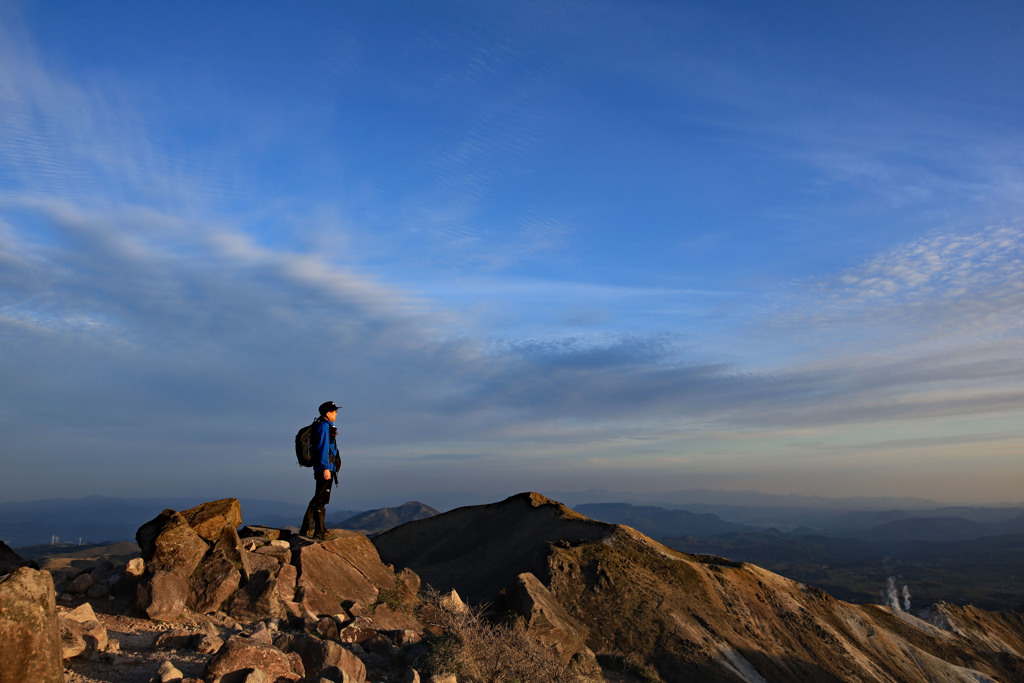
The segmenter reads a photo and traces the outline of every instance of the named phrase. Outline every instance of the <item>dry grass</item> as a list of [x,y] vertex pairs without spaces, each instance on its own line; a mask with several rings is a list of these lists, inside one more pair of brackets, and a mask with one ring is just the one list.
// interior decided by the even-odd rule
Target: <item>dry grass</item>
[[566,660],[549,645],[533,636],[526,627],[523,618],[512,616],[498,623],[485,619],[482,608],[456,609],[435,591],[427,590],[420,611],[420,619],[437,633],[428,640],[428,652],[418,663],[418,668],[429,674],[455,674],[460,682],[475,683],[581,683],[601,680],[600,670],[594,661]]

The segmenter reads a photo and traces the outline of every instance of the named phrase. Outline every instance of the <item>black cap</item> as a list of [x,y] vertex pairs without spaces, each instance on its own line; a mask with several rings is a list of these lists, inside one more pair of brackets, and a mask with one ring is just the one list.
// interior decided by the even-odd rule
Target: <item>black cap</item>
[[333,401],[327,401],[319,406],[319,412],[321,416],[326,415],[328,412],[340,410],[342,408],[336,405]]

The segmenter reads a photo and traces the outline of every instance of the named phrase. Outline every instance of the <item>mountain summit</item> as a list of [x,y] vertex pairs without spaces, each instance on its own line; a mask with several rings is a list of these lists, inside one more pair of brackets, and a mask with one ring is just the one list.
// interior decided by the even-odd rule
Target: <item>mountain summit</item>
[[711,556],[689,555],[672,550],[626,526],[596,522],[538,493],[523,493],[494,504],[461,508],[387,531],[373,540],[383,561],[414,570],[427,583],[441,590],[454,589],[471,601],[501,604],[511,592],[537,578],[542,589],[583,631],[587,647],[600,655],[639,655],[667,681],[709,680],[758,682],[767,681],[953,681],[1024,680],[1024,613],[990,613],[976,608],[939,604],[919,616],[877,605],[854,605],[758,567]]

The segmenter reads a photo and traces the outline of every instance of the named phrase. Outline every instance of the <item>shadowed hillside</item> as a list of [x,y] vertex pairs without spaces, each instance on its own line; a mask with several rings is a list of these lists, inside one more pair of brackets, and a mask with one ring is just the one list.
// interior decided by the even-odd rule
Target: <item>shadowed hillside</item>
[[994,613],[942,604],[933,607],[923,618],[877,605],[856,606],[836,599],[826,593],[752,565],[674,551],[628,527],[596,522],[538,494],[522,494],[492,505],[462,508],[391,530],[374,540],[383,561],[415,570],[425,582],[443,590],[454,588],[472,601],[502,601],[501,592],[528,571],[537,577],[565,612],[586,628],[586,645],[600,655],[639,654],[668,681],[710,680],[731,681],[947,681],[1024,680],[1024,614]]

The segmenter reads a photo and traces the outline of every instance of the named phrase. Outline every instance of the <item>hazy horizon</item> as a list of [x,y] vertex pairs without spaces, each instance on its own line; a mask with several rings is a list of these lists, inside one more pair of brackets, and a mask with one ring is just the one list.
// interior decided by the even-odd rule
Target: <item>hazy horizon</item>
[[295,466],[291,439],[327,399],[341,404],[342,481],[331,507],[461,494],[494,501],[524,491],[605,489],[646,493],[697,488],[840,497],[922,497],[953,504],[1019,502],[1024,450],[1024,271],[1024,4],[952,2],[687,2],[347,3],[67,3],[13,0],[0,11],[0,501],[93,495],[308,500],[312,474]]

